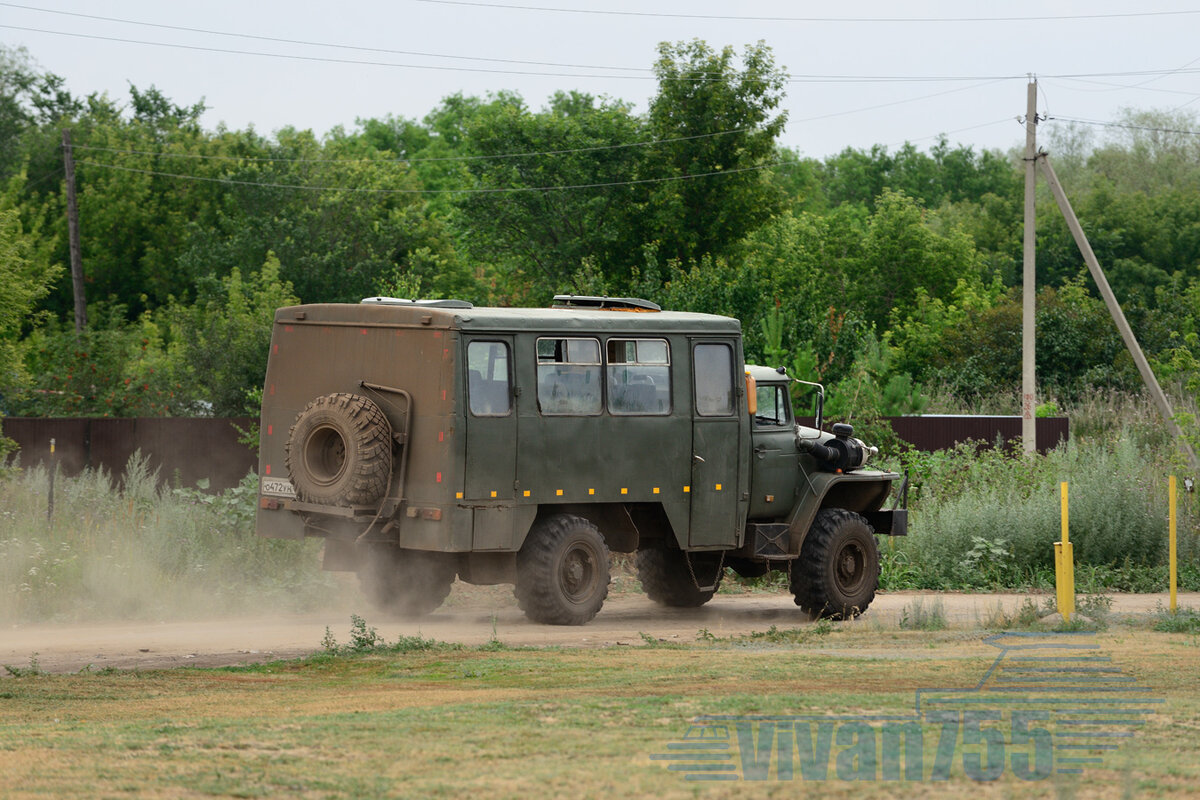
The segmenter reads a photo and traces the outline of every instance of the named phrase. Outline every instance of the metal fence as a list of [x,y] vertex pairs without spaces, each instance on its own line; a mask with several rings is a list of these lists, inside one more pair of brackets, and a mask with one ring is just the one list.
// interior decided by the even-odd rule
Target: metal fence
[[[20,445],[19,458],[22,465],[46,463],[50,456],[50,439],[56,440],[55,457],[63,474],[74,475],[87,468],[102,468],[120,476],[133,453],[140,451],[163,481],[194,487],[199,479],[207,479],[214,490],[232,487],[258,463],[253,449],[239,442],[238,428],[245,430],[256,421],[250,418],[6,418],[2,420],[3,434]],[[947,449],[962,441],[974,440],[990,446],[999,441],[1020,444],[1021,417],[969,416],[888,417],[898,437],[923,450]],[[1037,419],[1037,447],[1043,452],[1068,439],[1068,419],[1063,417]]]
[[253,449],[239,442],[238,426],[245,430],[257,420],[245,418],[6,418],[2,420],[3,435],[17,442],[19,463],[27,466],[49,462],[51,439],[55,441],[55,458],[63,474],[74,475],[85,469],[104,469],[115,475],[121,475],[133,454],[138,451],[147,458],[150,468],[158,471],[160,480],[188,487],[195,487],[198,480],[207,479],[211,488],[217,490],[233,487],[252,469],[257,468],[257,457]]

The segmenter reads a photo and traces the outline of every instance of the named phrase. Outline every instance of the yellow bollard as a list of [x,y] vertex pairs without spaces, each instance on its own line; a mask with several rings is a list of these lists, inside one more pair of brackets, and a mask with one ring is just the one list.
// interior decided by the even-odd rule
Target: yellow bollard
[[1068,622],[1075,609],[1075,598],[1073,568],[1073,550],[1069,538],[1069,509],[1068,486],[1067,482],[1061,482],[1061,541],[1054,544],[1055,552],[1055,563],[1057,610]]
[[1177,607],[1177,520],[1176,477],[1172,474],[1169,478],[1169,609],[1172,614],[1176,613]]

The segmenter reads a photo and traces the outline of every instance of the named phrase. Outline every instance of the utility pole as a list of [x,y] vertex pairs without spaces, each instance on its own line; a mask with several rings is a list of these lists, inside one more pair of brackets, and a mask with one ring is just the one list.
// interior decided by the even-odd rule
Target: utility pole
[[1116,299],[1085,234],[1045,153],[1039,153],[1035,161],[1042,171],[1093,278],[1128,349],[1170,432],[1176,437],[1194,469],[1200,470],[1200,461],[1175,420],[1172,407],[1156,378],[1119,304]]
[[74,315],[76,332],[81,333],[87,324],[79,227],[79,222],[75,181],[75,174],[70,129],[62,129],[62,141],[66,179],[67,207],[70,263],[74,300]]
[[1036,453],[1036,375],[1035,362],[1036,262],[1035,255],[1036,239],[1035,216],[1036,192],[1036,172],[1037,80],[1031,76],[1027,88],[1025,167],[1023,275],[1022,334],[1022,440],[1025,454]]

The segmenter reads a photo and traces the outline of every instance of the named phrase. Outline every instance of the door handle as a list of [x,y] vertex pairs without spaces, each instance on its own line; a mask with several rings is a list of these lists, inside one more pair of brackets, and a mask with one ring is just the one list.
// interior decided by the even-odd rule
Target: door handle
[[697,462],[702,463],[706,463],[704,458],[694,453],[693,457]]

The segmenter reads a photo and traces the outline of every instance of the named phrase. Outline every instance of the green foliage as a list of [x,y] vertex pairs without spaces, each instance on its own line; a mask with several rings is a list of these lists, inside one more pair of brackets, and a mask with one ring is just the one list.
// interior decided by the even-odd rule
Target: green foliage
[[1193,609],[1181,608],[1174,613],[1160,607],[1153,625],[1153,629],[1160,632],[1177,633],[1200,634],[1200,613]]
[[902,609],[899,626],[903,630],[938,631],[949,628],[945,613],[944,607],[940,599],[935,599],[926,606],[923,599],[918,597]]
[[[1126,434],[1111,440],[1077,441],[1037,458],[1016,457],[998,449],[975,451],[971,444],[935,454],[910,453],[905,460],[913,482],[910,492],[913,509],[909,536],[895,541],[893,553],[884,552],[885,578],[915,588],[982,588],[1053,584],[1053,543],[1060,538],[1059,480],[1070,482],[1070,520],[1079,586],[1086,591],[1104,586],[1143,591],[1163,585],[1166,548],[1166,509],[1164,463],[1147,457],[1147,451]],[[1179,549],[1181,564],[1200,565],[1200,542],[1193,509],[1184,508]]]
[[[58,268],[41,265],[31,256],[31,245],[23,231],[17,211],[7,207],[4,198],[0,196],[0,417],[11,403],[11,397],[23,389],[27,381],[27,373],[22,359],[19,338],[24,323],[39,298],[45,295],[59,272]],[[0,463],[11,448],[11,441],[0,436]]]
[[176,305],[170,308],[168,315],[174,339],[173,349],[178,356],[176,369],[189,390],[188,394],[211,405],[211,414],[218,416],[257,416],[259,405],[251,390],[261,386],[266,367],[275,309],[299,303],[289,283],[280,277],[280,261],[269,252],[261,270],[244,279],[236,267],[226,278],[204,284],[196,303],[187,307]]
[[189,408],[165,350],[160,328],[147,313],[135,323],[127,323],[124,306],[96,303],[89,307],[89,327],[81,333],[76,332],[72,322],[50,319],[29,333],[24,343],[25,366],[32,379],[28,390],[15,394],[11,404],[12,412],[25,416],[160,416],[184,413]]

